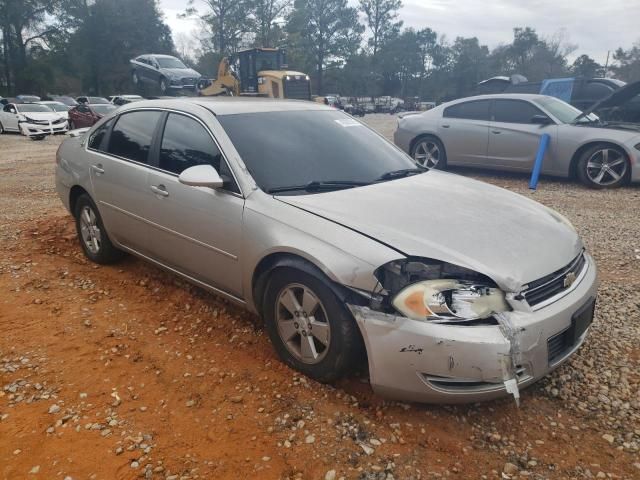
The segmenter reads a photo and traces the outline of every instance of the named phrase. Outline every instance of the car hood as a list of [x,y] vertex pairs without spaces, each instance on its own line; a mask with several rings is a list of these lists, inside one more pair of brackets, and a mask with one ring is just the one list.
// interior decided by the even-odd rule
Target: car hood
[[201,75],[196,71],[192,69],[186,68],[188,69],[172,68],[161,68],[162,72],[172,77],[182,78],[185,77],[192,77],[199,78]]
[[423,174],[363,187],[324,193],[295,196],[277,196],[278,200],[335,222],[389,246],[407,256],[426,257],[459,265],[489,276],[505,290],[518,292],[527,283],[561,269],[577,256],[583,247],[581,239],[563,217],[552,210],[525,197],[494,186],[460,176],[434,171]]
[[631,100],[637,95],[640,94],[640,80],[628,84],[614,91],[608,96],[598,101],[582,113],[581,117],[591,113],[622,106]]
[[36,120],[57,120],[64,117],[60,114],[54,112],[48,113],[50,112],[20,112],[20,114],[28,118]]

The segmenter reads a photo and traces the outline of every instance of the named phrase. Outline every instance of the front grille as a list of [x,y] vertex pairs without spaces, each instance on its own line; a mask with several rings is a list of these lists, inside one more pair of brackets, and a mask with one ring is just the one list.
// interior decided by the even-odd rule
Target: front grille
[[310,100],[310,82],[303,77],[300,79],[293,79],[284,81],[285,98],[292,99]]
[[529,283],[526,290],[522,294],[524,298],[531,307],[541,303],[570,288],[582,272],[586,265],[586,257],[582,251],[571,263],[559,270],[539,279]]
[[569,330],[566,330],[548,339],[548,360],[550,364],[554,363],[565,355],[565,354],[572,346],[571,336]]

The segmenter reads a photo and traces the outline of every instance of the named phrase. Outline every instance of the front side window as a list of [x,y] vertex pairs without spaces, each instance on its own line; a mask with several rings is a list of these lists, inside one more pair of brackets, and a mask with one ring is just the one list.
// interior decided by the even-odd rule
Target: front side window
[[159,168],[179,175],[187,168],[198,165],[211,165],[220,173],[220,167],[221,153],[208,132],[199,122],[186,116],[172,113],[168,116],[166,123],[160,151]]
[[541,111],[529,102],[517,100],[495,100],[493,111],[493,122],[530,124],[532,119],[536,115],[545,115]]
[[474,101],[461,103],[445,108],[443,115],[443,117],[476,120],[489,120],[489,108],[490,102],[487,100],[481,100],[479,101]]
[[112,131],[110,138],[108,152],[114,155],[138,162],[147,164],[154,131],[158,121],[161,116],[161,112],[157,111],[137,111],[122,114],[118,119]]
[[99,151],[104,151],[104,147],[103,142],[104,138],[110,127],[113,123],[113,119],[110,119],[94,131],[90,135],[88,143],[88,148]]

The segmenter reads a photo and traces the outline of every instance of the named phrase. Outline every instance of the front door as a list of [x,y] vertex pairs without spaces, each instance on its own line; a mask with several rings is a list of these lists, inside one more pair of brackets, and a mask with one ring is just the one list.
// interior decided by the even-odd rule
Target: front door
[[9,104],[4,106],[0,120],[2,124],[4,129],[8,131],[19,131],[19,127],[18,120],[19,116],[16,109],[15,105]]
[[[154,257],[166,265],[201,282],[237,296],[242,297],[240,258],[244,201],[217,145],[208,129],[194,117],[170,112],[167,117],[159,151],[157,168],[149,173],[148,188],[154,198],[149,218],[152,230],[150,242]],[[222,189],[188,186],[179,182],[178,175],[189,167],[202,164],[211,164],[227,182]]]
[[455,104],[444,109],[438,130],[438,134],[444,145],[446,151],[447,163],[453,165],[483,165],[486,161],[489,125],[489,100],[477,100]]
[[149,162],[152,140],[162,112],[146,110],[124,113],[115,119],[115,124],[109,133],[110,121],[94,132],[89,141],[88,148],[94,198],[110,236],[117,243],[146,255],[149,251],[149,225],[147,220],[149,208],[154,199],[148,188]]
[[554,148],[553,135],[556,129],[556,124],[544,125],[532,123],[532,118],[537,115],[547,116],[529,101],[499,99],[494,101],[492,112],[492,121],[490,125],[489,144],[487,164],[504,167],[515,170],[531,171],[536,155],[542,134],[547,133],[551,135],[552,139],[547,150],[544,164],[549,165],[551,160]]

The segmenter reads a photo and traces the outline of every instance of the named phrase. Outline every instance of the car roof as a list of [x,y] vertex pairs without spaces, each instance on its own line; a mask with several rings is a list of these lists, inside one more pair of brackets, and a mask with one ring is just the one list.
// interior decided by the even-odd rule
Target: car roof
[[132,109],[156,107],[169,108],[173,107],[175,108],[181,105],[198,105],[207,109],[217,115],[225,115],[282,111],[302,111],[325,110],[336,111],[336,109],[317,102],[302,100],[288,100],[261,98],[213,97],[180,97],[171,99],[146,100],[127,105],[121,108],[121,111]]
[[493,94],[479,95],[457,99],[446,103],[447,105],[451,105],[455,103],[460,103],[466,101],[477,100],[500,99],[504,99],[527,100],[531,101],[538,100],[546,98],[557,98],[546,95],[535,94],[513,93],[499,93],[497,94]]

